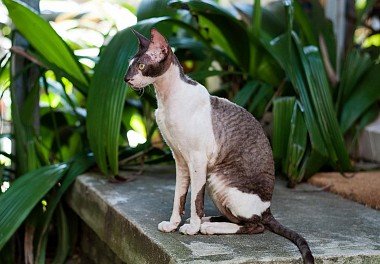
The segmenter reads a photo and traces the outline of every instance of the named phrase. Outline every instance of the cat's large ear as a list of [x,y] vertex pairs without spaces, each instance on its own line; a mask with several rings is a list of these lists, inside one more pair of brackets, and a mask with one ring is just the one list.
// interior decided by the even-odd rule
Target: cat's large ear
[[139,43],[139,50],[144,50],[145,48],[145,50],[149,47],[150,41],[149,39],[148,39],[138,32],[131,28],[131,30],[137,38]]
[[158,56],[162,58],[162,57],[166,57],[168,53],[170,48],[168,43],[163,35],[158,32],[155,28],[152,28],[151,31],[151,38],[150,42],[149,49],[157,54],[159,54],[162,56]]

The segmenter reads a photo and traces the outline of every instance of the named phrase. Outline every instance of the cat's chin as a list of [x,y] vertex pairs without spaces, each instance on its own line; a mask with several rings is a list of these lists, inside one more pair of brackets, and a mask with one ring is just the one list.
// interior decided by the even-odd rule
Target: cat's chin
[[129,87],[136,91],[140,91],[141,90],[145,87],[147,86],[145,85],[139,86],[133,85],[129,83],[128,82]]

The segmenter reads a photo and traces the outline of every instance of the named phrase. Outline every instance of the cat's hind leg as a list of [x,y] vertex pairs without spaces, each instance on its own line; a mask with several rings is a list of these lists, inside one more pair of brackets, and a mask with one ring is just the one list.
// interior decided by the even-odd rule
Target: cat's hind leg
[[222,216],[209,216],[205,217],[207,216],[201,218],[201,223],[210,222],[229,222],[229,221],[225,216],[221,215]]
[[254,234],[261,233],[265,231],[265,227],[260,223],[256,223],[250,222],[242,224],[237,224],[230,222],[205,222],[201,224],[201,226],[200,232],[206,235],[223,234]]

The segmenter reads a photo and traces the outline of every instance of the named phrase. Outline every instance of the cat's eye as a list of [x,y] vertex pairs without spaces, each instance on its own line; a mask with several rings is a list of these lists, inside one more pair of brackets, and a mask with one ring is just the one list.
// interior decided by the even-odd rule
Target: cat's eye
[[143,70],[145,68],[145,64],[140,63],[138,66],[139,70]]

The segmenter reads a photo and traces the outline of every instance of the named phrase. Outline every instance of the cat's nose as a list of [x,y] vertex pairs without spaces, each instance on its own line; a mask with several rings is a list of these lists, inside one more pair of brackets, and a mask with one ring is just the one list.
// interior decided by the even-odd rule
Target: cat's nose
[[128,83],[134,79],[132,78],[131,78],[126,75],[124,78],[124,80],[127,84]]

